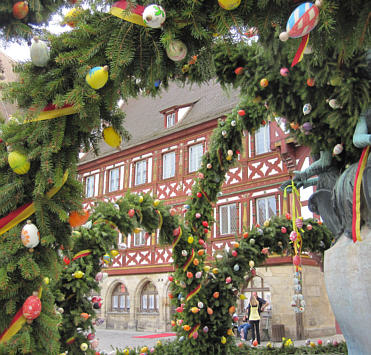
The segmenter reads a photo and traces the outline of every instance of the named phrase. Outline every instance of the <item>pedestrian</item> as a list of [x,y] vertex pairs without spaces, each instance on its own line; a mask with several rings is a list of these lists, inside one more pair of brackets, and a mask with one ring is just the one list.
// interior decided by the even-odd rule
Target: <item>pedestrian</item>
[[246,308],[246,312],[242,320],[244,323],[238,326],[238,330],[237,331],[239,335],[240,333],[241,340],[247,340],[248,331],[252,328],[251,324],[248,321],[248,308]]
[[252,293],[248,307],[248,319],[252,328],[252,339],[251,341],[257,340],[258,344],[260,344],[260,328],[259,330],[260,322],[260,313],[270,304],[267,301],[259,297],[258,297],[256,292],[252,292]]

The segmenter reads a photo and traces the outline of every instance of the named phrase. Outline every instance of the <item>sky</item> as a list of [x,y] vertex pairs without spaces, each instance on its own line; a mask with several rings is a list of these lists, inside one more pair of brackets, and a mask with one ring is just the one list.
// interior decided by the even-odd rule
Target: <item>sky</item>
[[[0,50],[15,61],[25,61],[30,60],[30,50],[29,46],[25,43],[21,45],[16,43],[0,43]],[[70,26],[65,25],[65,26],[60,25],[63,20],[63,16],[56,13],[52,18],[47,28],[51,33],[56,34],[71,30]],[[63,14],[66,14],[69,9],[62,9]]]

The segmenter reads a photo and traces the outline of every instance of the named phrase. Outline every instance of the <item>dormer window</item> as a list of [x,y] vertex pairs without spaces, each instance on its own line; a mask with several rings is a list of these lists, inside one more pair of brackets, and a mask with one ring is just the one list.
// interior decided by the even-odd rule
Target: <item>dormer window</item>
[[178,123],[187,115],[191,108],[193,104],[194,103],[189,103],[191,104],[187,104],[179,106],[173,106],[164,110],[160,111],[164,116],[164,124],[165,128],[169,128],[173,127]]
[[176,114],[177,113],[173,112],[166,115],[166,128],[169,128],[175,125],[176,121]]

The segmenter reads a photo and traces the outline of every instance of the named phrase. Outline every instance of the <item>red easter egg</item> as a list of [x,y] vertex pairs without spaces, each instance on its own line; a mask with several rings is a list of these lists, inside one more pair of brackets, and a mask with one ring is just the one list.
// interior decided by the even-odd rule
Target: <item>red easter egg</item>
[[252,346],[257,346],[258,345],[258,341],[255,339],[252,344],[254,345]]
[[66,256],[64,256],[63,261],[65,264],[65,265],[69,265],[70,263],[70,259]]
[[293,258],[293,264],[297,266],[300,265],[301,259],[299,255],[295,255]]
[[31,320],[35,319],[39,316],[41,312],[41,308],[42,308],[40,299],[36,296],[32,295],[27,298],[23,305],[22,309],[23,315],[27,320]]
[[197,197],[200,198],[202,197],[202,193],[201,192],[197,192]]
[[241,116],[241,117],[246,115],[246,112],[245,111],[241,109],[241,110],[238,111],[238,115]]
[[307,80],[307,84],[309,87],[313,87],[315,84],[315,79],[313,78],[308,78]]
[[240,67],[236,68],[234,72],[235,72],[236,75],[240,75],[243,74],[244,70],[244,68],[243,67]]
[[20,20],[26,17],[29,11],[29,9],[27,1],[19,1],[13,5],[13,15],[15,18]]
[[281,233],[285,234],[286,232],[287,234],[287,229],[285,227],[281,227]]
[[74,228],[80,226],[84,224],[88,221],[90,214],[88,210],[84,209],[83,210],[82,214],[76,211],[72,211],[69,216],[69,222],[71,227]]
[[323,343],[321,339],[320,339],[317,341],[318,345],[322,345],[322,343]]
[[208,227],[208,222],[207,221],[203,221],[202,224],[204,227]]
[[135,214],[135,210],[133,209],[129,209],[128,213],[129,217],[133,217]]

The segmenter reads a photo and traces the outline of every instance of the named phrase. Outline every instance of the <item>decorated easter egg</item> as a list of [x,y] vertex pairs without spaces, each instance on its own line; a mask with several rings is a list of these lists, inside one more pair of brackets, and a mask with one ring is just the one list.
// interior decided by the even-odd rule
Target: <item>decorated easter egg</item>
[[34,40],[30,48],[30,54],[31,60],[34,65],[38,67],[45,67],[50,58],[50,56],[49,49],[45,42],[41,40],[36,36],[32,39]]
[[105,85],[108,80],[108,66],[100,67],[99,66],[91,69],[86,76],[86,81],[90,87],[91,86],[93,89],[97,89],[96,90],[101,88]]
[[166,49],[166,52],[169,58],[174,61],[180,61],[184,59],[186,57],[187,53],[187,48],[185,44],[182,41],[178,40],[172,40]]
[[17,1],[13,6],[12,13],[13,11],[13,16],[17,19],[22,19],[26,17],[29,11],[28,2],[26,1]]
[[28,220],[26,225],[22,228],[21,235],[21,239],[24,246],[31,249],[35,247],[39,244],[40,238],[40,234],[37,227],[29,220]]
[[143,17],[143,21],[148,27],[155,28],[160,28],[163,23],[164,23],[166,18],[166,14],[164,10],[161,6],[154,4],[148,6],[144,9],[142,17]]
[[9,165],[14,172],[19,175],[21,175],[25,174],[29,171],[30,167],[30,163],[25,155],[16,151],[13,151],[9,153],[8,157],[8,161]]
[[105,127],[103,131],[103,137],[105,142],[112,147],[117,148],[121,145],[122,139],[121,135],[112,127]]
[[41,312],[42,306],[40,299],[36,296],[38,292],[34,292],[34,294],[33,295],[28,297],[24,303],[22,309],[23,316],[29,321],[31,321],[35,319],[39,316]]
[[228,10],[233,10],[237,8],[240,5],[241,1],[242,0],[218,0],[218,3],[223,9]]

